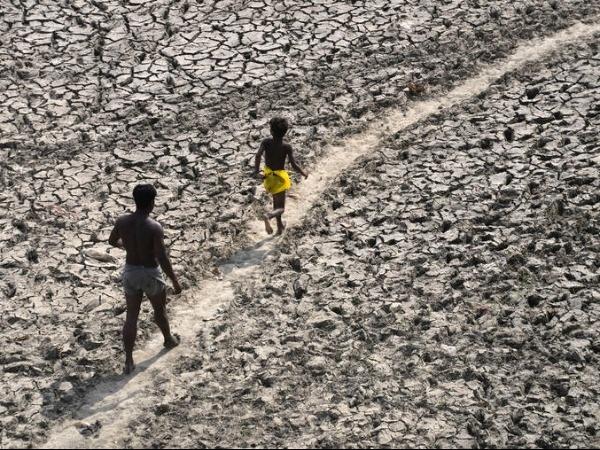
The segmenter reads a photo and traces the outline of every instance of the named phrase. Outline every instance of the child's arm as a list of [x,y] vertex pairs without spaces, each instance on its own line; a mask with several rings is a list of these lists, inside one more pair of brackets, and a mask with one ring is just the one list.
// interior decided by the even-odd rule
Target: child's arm
[[254,176],[257,177],[259,176],[260,166],[261,159],[264,152],[264,141],[263,141],[260,146],[256,154],[255,159],[255,165]]
[[307,179],[308,175],[297,163],[294,157],[292,148],[290,145],[288,148],[288,154],[290,163],[293,168]]

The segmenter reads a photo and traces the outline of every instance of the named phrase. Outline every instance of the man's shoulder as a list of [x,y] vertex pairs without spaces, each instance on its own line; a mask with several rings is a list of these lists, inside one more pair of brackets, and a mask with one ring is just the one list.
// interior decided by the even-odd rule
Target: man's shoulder
[[262,145],[263,147],[269,145],[273,142],[273,139],[271,137],[267,137],[263,139],[261,143],[261,147]]
[[118,226],[123,225],[130,221],[131,219],[132,214],[130,213],[126,214],[123,214],[118,217],[116,221],[116,225]]
[[147,222],[152,231],[161,232],[163,231],[163,227],[162,226],[159,222],[154,219],[148,217]]

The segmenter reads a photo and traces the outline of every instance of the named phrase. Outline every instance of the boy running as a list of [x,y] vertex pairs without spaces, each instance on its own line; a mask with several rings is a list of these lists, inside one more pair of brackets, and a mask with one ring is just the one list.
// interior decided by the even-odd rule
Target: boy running
[[[307,179],[307,174],[295,161],[291,145],[283,140],[289,126],[287,120],[283,118],[277,117],[270,120],[270,129],[272,138],[267,138],[263,140],[257,153],[255,159],[255,176],[262,180],[265,188],[273,197],[273,211],[269,213],[264,214],[265,229],[268,234],[272,234],[273,230],[270,223],[271,219],[275,218],[277,222],[277,235],[281,235],[285,228],[282,218],[285,209],[286,191],[290,189],[291,185],[290,177],[285,169],[286,158],[289,158],[290,163],[293,168]],[[261,158],[264,152],[265,156],[265,166],[262,174],[259,174]]]

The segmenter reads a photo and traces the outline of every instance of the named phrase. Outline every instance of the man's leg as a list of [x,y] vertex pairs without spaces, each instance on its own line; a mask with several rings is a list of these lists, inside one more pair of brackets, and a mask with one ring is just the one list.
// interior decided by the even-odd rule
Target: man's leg
[[166,289],[163,289],[162,292],[154,296],[148,296],[154,310],[154,320],[162,332],[164,339],[164,346],[167,348],[174,348],[179,344],[179,340],[177,339],[171,334],[170,327],[166,313]]
[[131,373],[135,368],[132,354],[135,343],[137,331],[137,323],[143,294],[141,292],[133,294],[125,294],[127,305],[126,319],[123,329],[123,339],[126,358],[124,370],[125,375]]

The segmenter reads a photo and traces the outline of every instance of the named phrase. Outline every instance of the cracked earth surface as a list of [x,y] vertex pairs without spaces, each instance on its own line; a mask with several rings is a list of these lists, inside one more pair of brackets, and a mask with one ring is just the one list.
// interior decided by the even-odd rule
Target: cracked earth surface
[[599,182],[600,148],[596,130],[600,123],[600,57],[596,37],[592,42],[565,49],[562,56],[501,79],[476,99],[457,106],[397,134],[380,145],[378,151],[341,176],[323,204],[312,211],[305,223],[287,236],[278,253],[270,256],[253,283],[244,282],[222,320],[201,338],[196,357],[184,358],[167,383],[160,383],[158,401],[130,423],[131,446],[257,446],[328,447],[334,446],[453,447],[584,447],[598,445],[598,391],[600,296]]
[[[153,181],[159,189],[158,219],[165,226],[177,270],[190,288],[214,273],[214,260],[228,257],[250,240],[244,230],[264,196],[248,176],[249,162],[271,116],[282,112],[294,123],[290,138],[305,164],[317,164],[324,145],[361,130],[385,107],[403,108],[413,98],[436,95],[471,74],[478,64],[505,56],[520,41],[551,33],[599,12],[597,3],[580,1],[550,2],[403,2],[182,2],[0,1],[0,102],[0,220],[1,358],[0,445],[23,446],[44,440],[53,421],[69,415],[90,387],[119,368],[123,305],[118,284],[121,255],[104,244],[113,219],[130,207],[130,188],[138,181]],[[342,254],[360,276],[348,288],[373,285],[374,292],[386,286],[359,264],[381,245],[401,253],[397,262],[387,263],[405,300],[379,304],[361,290],[373,310],[346,304],[350,314],[365,314],[364,321],[388,320],[399,313],[411,326],[388,342],[389,348],[403,352],[397,363],[415,360],[402,371],[414,371],[415,387],[425,402],[437,401],[425,393],[432,390],[453,408],[452,389],[465,389],[458,377],[454,388],[431,386],[416,360],[437,359],[434,350],[421,350],[426,333],[414,331],[440,315],[459,329],[467,316],[475,323],[501,315],[521,333],[510,331],[514,351],[528,350],[530,327],[560,322],[547,333],[559,345],[563,322],[592,321],[597,296],[597,215],[597,143],[593,135],[598,82],[597,50],[585,47],[532,78],[527,72],[450,116],[423,124],[387,143],[377,154],[401,155],[391,168],[374,160],[340,180],[339,190],[308,218],[315,221],[313,234],[303,228],[292,235],[325,250],[323,256],[290,242],[286,251],[302,260],[297,289],[322,289],[324,299],[344,292],[329,273],[330,291],[310,277],[306,261],[313,261],[315,273],[323,273],[342,245],[357,249]],[[502,408],[490,410],[478,404],[470,438],[455,429],[456,420],[436,418],[442,438],[457,446],[476,435],[477,442],[536,443],[526,426],[537,427],[540,419],[521,407],[524,430],[518,438],[477,425],[502,420]],[[589,394],[585,374],[592,378],[597,341],[574,328],[567,333],[570,366],[586,368],[573,378],[576,406]],[[251,320],[262,321],[284,306],[330,313],[319,299],[282,303],[257,284],[256,293],[265,306],[249,305],[243,333],[254,333]],[[326,427],[338,420],[304,412],[295,429],[286,415],[279,415],[291,436],[273,438],[272,443],[292,442],[292,435],[311,446],[328,443],[301,421]],[[577,433],[550,435],[548,442],[582,444],[597,412],[581,410]],[[399,431],[355,423],[365,442],[400,445]],[[524,395],[555,385],[569,387],[567,368],[524,388]],[[265,281],[288,295],[297,275],[268,273]],[[408,214],[396,223],[374,218],[366,206],[386,208]],[[215,361],[199,361],[214,368],[226,361],[218,352],[239,344],[214,337]],[[225,377],[223,392],[210,394],[241,400],[236,379]],[[465,383],[499,382],[478,365]],[[294,384],[311,365],[300,358],[287,376]],[[148,318],[140,323],[139,346],[155,330]],[[226,327],[239,320],[237,301],[218,326]],[[201,432],[208,445],[220,445],[212,433],[229,422],[221,418],[218,427]],[[515,305],[523,298],[537,315],[533,320]],[[462,251],[483,259],[463,269]],[[356,390],[369,372],[357,361]],[[351,442],[349,433],[329,434],[332,443]],[[389,182],[366,189],[366,179],[387,177]],[[269,331],[276,341],[291,315]],[[210,387],[219,371],[200,373]],[[387,358],[384,339],[372,357]],[[371,324],[357,345],[370,345]],[[332,222],[332,242],[319,242],[318,235],[328,233]],[[442,245],[435,227],[440,220],[447,244]],[[524,379],[536,369],[522,366],[517,373]],[[231,426],[246,427],[231,409]],[[311,405],[298,390],[297,408]],[[505,267],[500,260],[510,251],[515,261]],[[455,343],[447,335],[443,343],[460,349],[464,342]],[[142,421],[151,428],[168,416]],[[276,416],[262,410],[262,426]],[[155,445],[138,433],[133,442]],[[415,432],[415,442],[436,442]],[[562,361],[562,357],[538,342],[539,347]],[[528,182],[526,199],[517,187]],[[519,222],[522,228],[502,224],[502,220]],[[574,315],[562,319],[574,301]],[[348,330],[334,327],[340,340]],[[158,436],[156,443],[170,442],[168,436]],[[484,102],[498,96],[494,108]],[[485,345],[473,337],[468,345]]]

